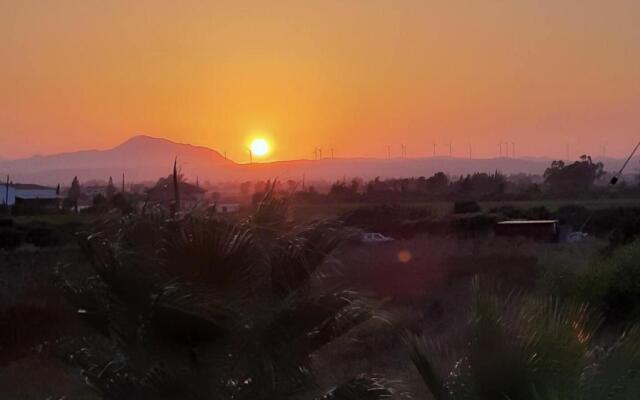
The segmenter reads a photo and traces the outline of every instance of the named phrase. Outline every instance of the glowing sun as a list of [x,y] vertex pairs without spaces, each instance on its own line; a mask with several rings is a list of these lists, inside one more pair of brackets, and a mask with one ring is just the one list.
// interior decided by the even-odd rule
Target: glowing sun
[[258,156],[264,156],[268,154],[269,152],[269,143],[264,139],[260,138],[256,138],[251,142],[250,147],[252,154]]

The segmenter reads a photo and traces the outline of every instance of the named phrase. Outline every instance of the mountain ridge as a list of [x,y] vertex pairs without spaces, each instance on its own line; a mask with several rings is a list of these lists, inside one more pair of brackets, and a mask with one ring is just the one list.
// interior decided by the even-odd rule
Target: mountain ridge
[[[115,147],[104,150],[85,150],[47,155],[41,155],[15,160],[0,161],[0,174],[10,175],[14,181],[45,184],[53,184],[69,182],[77,175],[81,181],[94,180],[107,180],[109,176],[120,176],[123,172],[129,181],[154,181],[171,173],[173,160],[177,157],[182,173],[188,178],[215,181],[234,181],[275,178],[301,180],[303,175],[308,179],[321,180],[333,180],[345,177],[359,177],[370,179],[378,176],[382,178],[417,176],[429,176],[440,170],[453,176],[477,172],[492,172],[499,171],[506,174],[542,174],[553,159],[533,157],[513,158],[502,157],[478,159],[447,157],[398,158],[386,159],[361,157],[314,160],[304,159],[258,162],[251,164],[239,164],[227,159],[216,150],[203,146],[198,146],[147,135],[135,135]],[[622,164],[622,160],[606,159],[605,168],[614,171]]]

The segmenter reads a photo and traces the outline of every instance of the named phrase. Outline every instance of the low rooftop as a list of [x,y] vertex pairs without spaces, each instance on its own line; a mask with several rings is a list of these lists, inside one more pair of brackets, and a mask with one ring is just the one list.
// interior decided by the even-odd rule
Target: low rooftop
[[15,188],[13,189],[22,190],[57,190],[54,188],[48,187],[40,185],[34,184],[29,184],[11,183],[13,184],[9,184],[9,186]]
[[532,224],[553,224],[558,223],[558,220],[511,220],[507,221],[503,221],[497,223],[503,225],[511,225]]

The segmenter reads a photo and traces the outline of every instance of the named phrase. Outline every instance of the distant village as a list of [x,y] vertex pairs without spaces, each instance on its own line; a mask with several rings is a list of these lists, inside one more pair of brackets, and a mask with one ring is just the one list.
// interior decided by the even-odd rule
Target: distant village
[[[155,184],[137,183],[127,184],[123,175],[117,185],[111,176],[106,182],[92,181],[82,184],[76,176],[69,186],[56,185],[56,187],[12,182],[9,176],[0,186],[0,208],[15,214],[43,214],[59,212],[77,212],[100,213],[116,207],[126,212],[138,209],[145,204],[154,204],[170,207],[176,198],[173,175],[161,178]],[[182,207],[186,210],[200,206],[212,208],[220,212],[235,212],[239,210],[242,199],[229,192],[223,200],[219,191],[210,185],[202,187],[197,180],[195,184],[186,181],[182,176],[178,175],[179,200]]]

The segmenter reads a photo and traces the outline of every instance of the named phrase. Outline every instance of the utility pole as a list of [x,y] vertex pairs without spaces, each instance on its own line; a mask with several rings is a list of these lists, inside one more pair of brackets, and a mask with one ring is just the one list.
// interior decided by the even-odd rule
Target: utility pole
[[449,145],[449,158],[452,158],[452,143],[450,140]]
[[125,174],[123,171],[122,178],[122,193],[126,192],[125,191]]
[[331,157],[331,159],[334,159],[334,150],[333,145],[330,149]]
[[251,165],[253,161],[253,159],[252,150],[250,149],[248,149],[249,155],[249,159]]
[[5,191],[5,205],[9,211],[9,204],[8,202],[9,198],[9,187],[10,177],[11,176],[7,175]]
[[173,173],[174,198],[175,203],[174,204],[173,216],[175,216],[175,213],[180,211],[181,206],[179,186],[179,181],[177,171],[177,155],[174,160]]
[[436,144],[434,141],[433,146],[433,157],[436,157]]
[[469,158],[471,161],[472,157],[472,146],[473,145],[469,144]]
[[390,156],[390,152],[391,146],[389,145],[387,145],[387,157],[389,161],[391,157]]
[[511,143],[512,147],[512,157],[515,158],[516,158],[515,143],[513,142]]

